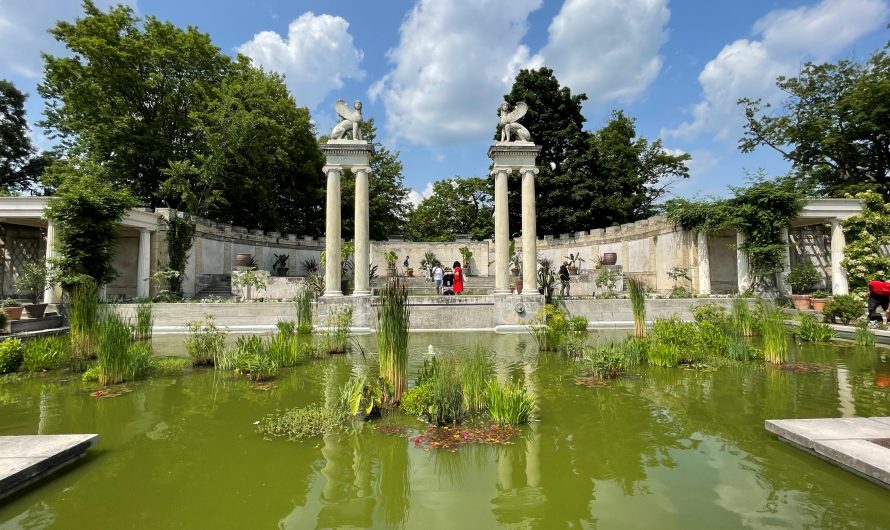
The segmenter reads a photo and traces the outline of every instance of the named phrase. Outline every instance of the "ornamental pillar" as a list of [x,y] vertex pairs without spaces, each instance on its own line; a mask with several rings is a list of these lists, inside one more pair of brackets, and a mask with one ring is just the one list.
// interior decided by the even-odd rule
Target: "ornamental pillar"
[[365,296],[370,295],[370,282],[369,273],[370,267],[369,222],[369,167],[354,167],[353,171],[355,178],[355,227],[354,286],[354,296]]
[[538,294],[536,282],[537,282],[536,214],[535,191],[535,175],[540,171],[535,167],[525,167],[520,170],[522,174],[522,247],[523,285],[522,294]]
[[341,238],[341,188],[340,184],[341,168],[334,166],[326,166],[324,170],[327,176],[326,211],[325,240],[326,245],[325,252],[325,297],[333,297],[342,296],[341,285],[341,249],[342,245]]
[[739,294],[743,293],[751,288],[750,266],[747,252],[742,248],[747,240],[746,235],[742,232],[738,230],[737,235],[736,251],[737,257],[737,287]]
[[710,270],[709,247],[708,234],[704,231],[697,231],[697,246],[698,274],[699,294],[703,295],[707,295],[711,294],[711,279]]
[[846,244],[842,226],[840,220],[836,218],[831,220],[831,240],[830,244],[832,279],[832,294],[837,295],[844,295],[849,293],[847,273],[842,264],[844,257]]
[[495,294],[505,294],[509,292],[507,272],[509,257],[509,243],[510,239],[509,226],[508,185],[508,179],[511,169],[502,167],[495,169],[495,288]]
[[151,234],[147,228],[139,228],[139,240],[137,272],[137,298],[141,299],[145,299],[149,298],[150,288],[149,282],[150,266],[150,248]]

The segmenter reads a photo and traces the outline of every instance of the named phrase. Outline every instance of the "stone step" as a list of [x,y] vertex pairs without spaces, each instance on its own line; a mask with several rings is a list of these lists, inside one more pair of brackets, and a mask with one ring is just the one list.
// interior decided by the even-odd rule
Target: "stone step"
[[79,459],[92,446],[98,443],[98,434],[73,434],[71,435],[42,435],[0,436],[0,499]]

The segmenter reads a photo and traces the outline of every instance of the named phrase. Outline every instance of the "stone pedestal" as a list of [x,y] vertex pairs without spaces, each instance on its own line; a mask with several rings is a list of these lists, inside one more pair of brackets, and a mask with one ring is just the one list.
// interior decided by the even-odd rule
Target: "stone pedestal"
[[369,295],[369,267],[370,255],[369,232],[369,208],[368,177],[370,173],[370,158],[374,152],[373,146],[365,140],[330,140],[320,147],[326,158],[325,173],[327,177],[326,221],[325,234],[326,249],[325,280],[326,287],[324,297],[338,297],[343,295],[340,289],[341,281],[342,242],[341,237],[341,180],[346,170],[351,170],[356,179],[355,192],[355,255],[354,262],[355,282],[355,294],[361,296]]
[[514,171],[518,172],[522,179],[522,237],[523,294],[537,295],[537,280],[536,217],[534,175],[538,173],[536,166],[536,159],[542,148],[530,142],[499,142],[489,148],[488,155],[494,162],[492,172],[495,179],[495,294],[505,294],[509,292],[509,245],[510,239],[508,205],[508,177]]

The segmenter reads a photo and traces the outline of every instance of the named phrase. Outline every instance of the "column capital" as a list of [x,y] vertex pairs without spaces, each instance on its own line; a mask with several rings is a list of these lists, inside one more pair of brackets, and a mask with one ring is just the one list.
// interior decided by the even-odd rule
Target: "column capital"
[[331,164],[330,165],[326,165],[323,167],[323,171],[326,175],[327,174],[331,171],[337,171],[342,173],[343,169],[342,165],[336,164],[337,165]]
[[503,173],[509,175],[513,173],[513,168],[506,166],[496,166],[491,170],[490,175],[495,176],[500,173]]
[[519,168],[521,169],[519,170],[523,173],[531,172],[536,175],[540,173],[540,169],[538,167],[534,166],[527,166]]
[[349,169],[354,172],[362,171],[370,175],[372,172],[372,168],[369,166],[353,166]]

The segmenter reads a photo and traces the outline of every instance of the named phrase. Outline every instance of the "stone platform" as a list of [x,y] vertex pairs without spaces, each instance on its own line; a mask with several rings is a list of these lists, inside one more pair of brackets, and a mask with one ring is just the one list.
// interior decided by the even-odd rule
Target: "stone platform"
[[76,434],[72,435],[44,435],[0,436],[0,499],[50,474],[82,457],[90,447],[98,443],[98,434]]
[[768,431],[775,434],[782,440],[880,485],[890,488],[890,417],[873,417],[869,418],[845,418],[766,420],[765,426]]

